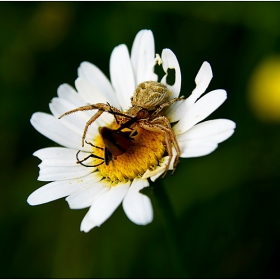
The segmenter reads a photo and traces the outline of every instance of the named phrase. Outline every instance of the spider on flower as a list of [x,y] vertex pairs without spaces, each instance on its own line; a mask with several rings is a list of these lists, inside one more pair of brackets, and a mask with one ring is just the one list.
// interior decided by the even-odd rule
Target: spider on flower
[[[77,163],[84,165],[83,162],[90,157],[98,158],[102,160],[102,162],[94,166],[94,167],[104,163],[108,165],[112,158],[116,159],[118,155],[125,153],[130,147],[138,129],[141,128],[148,131],[164,134],[164,140],[169,159],[166,168],[166,173],[169,168],[172,158],[172,143],[177,153],[174,163],[173,174],[179,161],[180,153],[180,149],[170,123],[166,116],[160,115],[163,109],[178,101],[185,99],[185,97],[183,96],[169,100],[171,93],[164,84],[153,81],[147,81],[139,84],[135,90],[131,100],[132,107],[123,113],[118,109],[109,104],[101,103],[93,104],[80,107],[66,112],[59,117],[59,119],[67,115],[80,111],[85,111],[97,109],[99,110],[87,121],[82,138],[82,145],[83,147],[85,142],[99,149],[104,149],[85,141],[88,128],[93,122],[105,112],[113,114],[118,125],[121,125],[115,130],[110,129],[105,127],[98,129],[105,145],[104,152],[104,158],[102,158],[93,154],[82,160],[78,159],[78,151],[77,156]],[[124,132],[125,127],[131,130],[130,132]]]

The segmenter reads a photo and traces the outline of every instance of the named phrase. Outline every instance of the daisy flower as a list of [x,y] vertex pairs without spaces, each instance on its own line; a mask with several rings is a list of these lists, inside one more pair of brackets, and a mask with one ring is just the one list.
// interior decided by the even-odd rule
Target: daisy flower
[[[62,84],[58,89],[58,96],[51,101],[50,106],[51,114],[39,112],[32,114],[31,123],[36,130],[63,147],[52,147],[40,149],[33,154],[41,160],[38,180],[50,182],[32,193],[27,200],[30,205],[38,205],[65,197],[71,209],[89,208],[80,226],[81,231],[87,232],[106,221],[121,203],[128,218],[137,225],[145,225],[153,221],[153,209],[150,199],[139,191],[150,185],[148,180],[153,181],[165,173],[169,158],[164,141],[164,137],[161,133],[139,129],[129,148],[115,159],[111,160],[108,165],[102,160],[104,152],[104,142],[99,132],[101,127],[115,128],[115,115],[105,112],[89,126],[86,136],[86,143],[83,147],[81,141],[86,122],[91,118],[96,111],[80,111],[60,119],[57,118],[68,111],[90,104],[102,103],[111,105],[125,113],[131,106],[131,98],[136,87],[141,83],[147,81],[158,81],[158,77],[153,70],[156,64],[162,65],[165,74],[160,83],[166,86],[170,92],[170,99],[179,97],[181,85],[181,74],[179,64],[175,55],[170,49],[163,49],[161,56],[155,53],[154,37],[150,30],[142,30],[136,35],[130,55],[127,46],[122,44],[114,48],[110,60],[110,73],[111,83],[107,78],[96,66],[88,62],[82,62],[78,70],[78,77],[75,82],[76,90],[67,84]],[[181,151],[180,157],[186,158],[204,156],[214,151],[219,143],[230,137],[234,133],[235,124],[232,120],[218,119],[201,122],[220,106],[227,98],[226,91],[221,89],[212,91],[202,96],[206,90],[212,78],[212,71],[209,62],[204,61],[195,79],[196,87],[188,98],[168,106],[163,112],[170,122]],[[167,84],[167,77],[168,69],[175,69],[175,82],[172,86]],[[173,154],[169,169],[173,169],[176,151],[172,146]],[[76,161],[82,161],[83,165]]]

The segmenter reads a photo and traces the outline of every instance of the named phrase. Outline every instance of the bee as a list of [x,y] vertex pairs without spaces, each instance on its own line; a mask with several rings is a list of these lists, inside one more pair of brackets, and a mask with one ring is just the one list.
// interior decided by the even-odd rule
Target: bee
[[[104,157],[96,156],[98,155],[91,154],[82,160],[79,160],[78,156],[80,152],[80,149],[76,155],[77,163],[87,167],[96,167],[104,163],[107,165],[114,159],[116,160],[118,156],[124,153],[130,148],[132,144],[134,139],[133,137],[137,135],[137,132],[126,131],[124,132],[118,129],[112,129],[105,127],[100,127],[99,132],[102,138],[104,144],[104,148],[95,145],[85,140],[86,143],[96,148],[104,151]],[[95,165],[90,165],[84,164],[84,161],[92,157],[101,160],[101,162]]]
[[[120,139],[126,138],[121,130],[127,127],[131,127],[132,130],[130,134],[136,133],[137,128],[142,128],[148,131],[164,134],[166,150],[169,156],[169,160],[166,166],[166,171],[168,170],[173,156],[172,149],[172,143],[177,153],[174,163],[173,172],[174,172],[178,163],[181,152],[170,123],[167,117],[162,114],[162,110],[174,103],[186,98],[183,96],[169,100],[171,93],[164,84],[153,81],[147,81],[139,84],[135,90],[133,95],[131,98],[131,106],[125,113],[107,103],[100,103],[83,106],[67,112],[60,116],[59,119],[67,115],[80,111],[84,111],[97,109],[98,110],[88,121],[85,126],[82,138],[82,145],[83,147],[88,128],[93,122],[105,112],[113,114],[117,123],[121,125],[115,132],[103,130],[104,134],[108,133],[104,140],[111,143],[105,143],[105,149],[118,150],[119,147],[115,146],[110,140],[112,136],[120,137]],[[105,150],[104,161],[106,165],[106,152]],[[110,157],[110,153],[108,153],[108,160]],[[111,153],[113,155],[115,151]]]

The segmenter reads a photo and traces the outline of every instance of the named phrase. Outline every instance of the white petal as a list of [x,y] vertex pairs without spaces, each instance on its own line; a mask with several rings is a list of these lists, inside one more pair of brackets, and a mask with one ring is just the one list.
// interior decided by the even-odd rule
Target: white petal
[[[155,175],[151,176],[150,179],[150,180],[154,182],[157,178],[158,178],[166,171],[166,167],[169,159],[169,156],[164,157],[161,161],[160,166],[160,172]],[[173,170],[173,166],[175,159],[177,153],[176,152],[174,147],[172,147],[173,152],[173,156],[171,161],[168,170]]]
[[[49,166],[77,166],[76,159],[77,150],[65,148],[56,147],[52,147],[48,148],[44,148],[39,150],[32,154],[42,160],[42,165]],[[84,158],[90,154],[88,153],[80,152],[79,156],[81,159]],[[83,163],[88,164],[91,162],[91,161],[88,160]]]
[[83,166],[80,164],[76,164],[76,166],[46,166],[42,164],[39,165],[40,169],[38,180],[41,181],[48,181],[65,180],[79,178],[87,175],[93,172],[96,168],[97,167],[87,167]]
[[91,174],[89,175],[81,178],[70,180],[60,181],[56,182],[52,182],[43,186],[35,191],[28,197],[27,202],[31,205],[37,205],[49,202],[55,200],[56,200],[69,195],[77,191],[83,187],[84,182],[86,182],[91,181],[94,176]]
[[186,112],[193,106],[195,102],[206,90],[213,76],[211,67],[209,63],[208,62],[204,62],[201,67],[195,79],[196,87],[193,91],[192,93],[185,101],[179,102],[175,104],[167,111],[167,117],[169,118],[170,122],[175,122],[181,119]]
[[[111,100],[109,100],[96,88],[89,82],[86,80],[82,78],[78,78],[75,82],[76,87],[79,92],[87,102],[88,104],[105,103],[106,103]],[[107,126],[113,122],[114,118],[112,114],[105,112],[90,126],[94,126],[93,130],[94,128],[95,130],[95,126]],[[91,113],[92,111],[92,116],[98,111],[96,110],[90,110]]]
[[192,93],[193,104],[204,92],[205,92],[213,76],[212,70],[210,64],[207,62],[203,62],[203,63],[195,79],[196,87]]
[[149,170],[149,169],[145,172],[141,178],[144,179],[149,178],[153,181],[154,181],[165,172],[169,157],[167,156],[160,161],[159,166],[155,167],[157,168],[153,170]]
[[229,120],[223,119],[218,119],[216,120],[206,121],[195,126],[185,133],[178,136],[177,139],[181,149],[181,157],[195,157],[207,155],[214,151],[217,147],[219,143],[227,139],[234,133],[235,123]]
[[154,72],[155,58],[155,50],[154,39],[153,34],[151,30],[142,30],[137,33],[132,47],[131,56],[131,60],[134,73],[135,80],[137,85],[145,81],[157,81],[157,76]]
[[89,211],[89,217],[90,219],[95,225],[99,226],[109,218],[120,204],[127,193],[130,183],[129,181],[128,183],[117,185],[119,186],[114,186],[107,192],[100,196],[94,200]]
[[[50,108],[54,116],[58,117],[67,111],[83,106],[90,104],[101,103],[107,103],[107,99],[90,83],[82,78],[78,78],[75,83],[80,93],[74,95],[72,91],[70,103],[68,99],[60,98],[54,98],[50,104]],[[82,111],[78,111],[72,114],[63,117],[60,121],[71,129],[82,135],[87,121],[97,112],[97,108],[96,110]],[[94,138],[99,134],[98,129],[99,126],[107,126],[113,122],[114,118],[111,114],[105,112],[93,123],[89,126],[86,137],[90,142]],[[78,95],[82,96],[83,103],[78,106],[73,105],[72,101],[76,100]],[[66,94],[62,95],[65,97]]]
[[33,114],[30,121],[36,130],[53,141],[61,145],[66,147],[90,152],[93,149],[89,145],[81,146],[82,141],[82,136],[78,134],[72,130],[61,123],[58,119],[51,115],[44,113],[38,112]]
[[214,135],[208,137],[207,139],[210,141],[217,142],[215,143],[220,143],[226,140],[230,137],[231,137],[234,132],[234,129],[229,129],[229,130],[221,132],[221,133]]
[[227,98],[226,91],[222,90],[215,90],[211,92],[202,97],[190,108],[180,120],[173,128],[174,131],[176,135],[182,134],[183,133],[199,122],[207,117],[221,105],[226,99]]
[[[62,114],[69,110],[70,110],[87,105],[87,103],[84,99],[81,94],[77,93],[72,87],[67,84],[62,84],[58,89],[59,102],[60,102],[57,106],[64,108],[56,108],[60,111],[55,111],[54,108],[50,108],[57,118],[60,112]],[[63,117],[60,121],[69,127],[69,122],[72,126],[74,122],[77,127],[84,128],[86,123],[93,115],[93,111],[79,111],[79,112]],[[87,136],[94,138],[97,133],[97,124],[93,123],[88,129]],[[84,122],[81,124],[76,123],[82,121]],[[78,119],[73,121],[72,117]],[[53,99],[53,101],[57,99]]]
[[88,81],[80,77],[75,80],[75,85],[79,93],[87,103],[91,104],[100,103],[104,103],[108,102],[107,98],[95,87],[89,82]]
[[[174,53],[169,49],[163,49],[162,54],[163,71],[167,74],[162,78],[161,83],[165,84],[168,87],[172,94],[171,93],[170,99],[172,99],[178,97],[180,92],[181,86],[181,73],[179,64],[177,59]],[[168,73],[168,69],[174,69],[175,71],[175,81],[174,85],[168,85],[166,80],[167,78]]]
[[225,119],[217,119],[215,120],[211,120],[200,123],[196,125],[189,130],[184,133],[177,136],[177,141],[186,141],[205,138],[210,139],[210,138],[214,141],[218,143],[219,143],[225,140],[232,135],[233,132],[236,125],[233,121]]
[[114,49],[111,55],[110,62],[110,74],[113,87],[115,90],[119,103],[123,110],[127,110],[131,105],[130,99],[134,93],[135,87],[134,76],[130,59],[128,50],[126,45],[122,44],[114,48]]
[[[65,116],[59,120],[62,123],[73,131],[80,135],[82,135],[83,134],[86,123],[90,118],[85,112],[75,112],[77,113],[70,114]],[[68,101],[64,99],[60,98],[53,98],[50,104],[49,105],[51,111],[53,115],[57,118],[66,112],[76,108]],[[95,138],[98,134],[98,127],[97,123],[93,123],[88,129],[87,134],[87,138],[91,139]]]
[[73,108],[75,108],[80,107],[85,105],[85,101],[80,94],[76,92],[74,88],[67,84],[63,84],[59,86],[57,90],[58,96],[59,97],[66,100],[72,104]]
[[147,196],[140,193],[139,191],[145,187],[149,186],[149,183],[147,179],[134,179],[132,184],[129,189],[123,201],[123,207],[124,211],[129,219],[133,222],[138,225],[145,225],[149,223],[153,220],[153,210],[152,205],[150,200]]
[[[50,108],[54,116],[58,118],[61,115],[67,111],[75,109],[82,106],[86,105],[86,101],[82,98],[80,94],[76,93],[75,95],[69,94],[67,95],[69,96],[54,98],[52,99],[50,104]],[[67,117],[73,116],[77,117],[78,116],[80,120],[87,121],[92,114],[90,111],[80,111],[77,113],[73,113],[73,115],[68,115]],[[58,90],[58,92],[60,92],[61,86],[60,86]],[[58,94],[60,95],[64,96],[62,94]],[[65,117],[61,119],[62,121]]]
[[165,168],[160,170],[162,171],[160,172],[155,175],[150,177],[150,180],[153,182],[157,179],[165,172]]
[[89,210],[83,219],[81,223],[80,230],[86,232],[86,233],[90,231],[92,228],[96,227],[96,224],[89,219]]
[[181,154],[180,156],[184,158],[197,157],[198,157],[210,154],[212,152],[217,148],[218,144],[212,141],[210,141],[207,139],[202,139],[198,140],[193,140],[189,141],[179,142],[178,143],[181,149]]
[[96,177],[96,181],[94,182],[88,182],[88,184],[83,186],[83,188],[67,197],[66,200],[68,203],[70,208],[73,209],[80,209],[85,208],[91,206],[91,205],[96,198],[106,192],[110,189],[101,182],[97,182],[101,180],[101,175],[97,175]]
[[110,104],[111,105],[115,107],[119,107],[119,104],[116,97],[115,93],[111,84],[107,78],[100,69],[93,64],[92,64],[88,62],[82,62],[79,68],[78,69],[78,76],[86,80],[92,84],[97,90],[103,94]]

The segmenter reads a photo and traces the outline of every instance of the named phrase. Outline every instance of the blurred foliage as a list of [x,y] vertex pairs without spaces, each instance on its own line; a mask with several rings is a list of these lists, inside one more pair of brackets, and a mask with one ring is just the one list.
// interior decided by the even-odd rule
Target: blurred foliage
[[[155,201],[154,186],[145,190],[153,202],[155,217],[152,223],[144,227],[135,225],[128,220],[121,207],[101,226],[86,234],[79,231],[79,225],[87,210],[72,211],[63,199],[33,208],[26,203],[27,196],[44,183],[37,181],[39,160],[31,155],[39,148],[57,145],[41,135],[29,123],[32,113],[38,111],[49,112],[48,104],[55,95],[57,87],[64,82],[74,85],[79,64],[83,61],[89,61],[95,64],[109,77],[109,63],[110,53],[117,44],[126,43],[130,49],[137,31],[147,28],[154,32],[157,54],[167,47],[173,50],[179,61],[182,73],[182,93],[187,96],[194,89],[194,79],[203,61],[209,61],[215,75],[208,90],[219,88],[227,89],[229,99],[208,118],[229,118],[237,123],[236,133],[209,156],[182,160],[174,176],[169,175],[162,181],[177,220],[176,226],[181,252],[181,260],[188,273],[183,277],[200,278],[280,278],[279,267],[277,262],[280,252],[280,192],[279,188],[280,146],[279,102],[280,2],[86,2],[0,2],[0,78],[1,88],[0,101],[2,202],[0,208],[0,222],[1,278],[173,278],[177,275],[169,252],[161,210]],[[278,113],[278,119],[260,118],[258,113],[270,115],[270,110]],[[260,98],[261,102],[254,102],[255,98]]]

